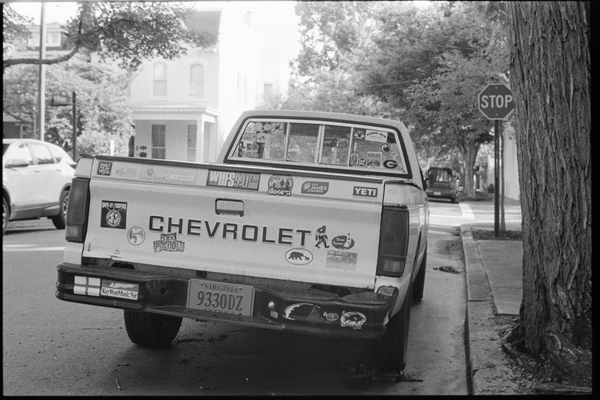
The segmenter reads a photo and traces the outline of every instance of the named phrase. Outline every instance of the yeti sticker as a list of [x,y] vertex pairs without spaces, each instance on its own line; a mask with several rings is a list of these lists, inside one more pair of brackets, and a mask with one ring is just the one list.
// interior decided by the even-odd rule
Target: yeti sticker
[[285,256],[286,260],[290,263],[294,265],[304,265],[308,264],[313,260],[313,256],[311,252],[305,249],[295,248],[288,251]]
[[326,234],[326,228],[327,227],[323,226],[322,227],[317,229],[315,233],[315,239],[317,242],[314,247],[320,248],[320,244],[323,244],[325,248],[329,248],[329,246],[327,242],[328,238]]

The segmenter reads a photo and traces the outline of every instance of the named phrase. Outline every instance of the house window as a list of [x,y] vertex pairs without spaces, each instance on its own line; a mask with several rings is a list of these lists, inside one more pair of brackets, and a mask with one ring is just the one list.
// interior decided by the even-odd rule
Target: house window
[[263,86],[263,102],[270,100],[273,96],[273,84],[271,83],[264,83]]
[[190,67],[190,97],[204,97],[204,66],[199,64],[195,64]]
[[192,162],[196,161],[197,134],[197,125],[187,125],[187,161],[192,161]]
[[166,159],[166,125],[152,125],[152,159]]
[[167,69],[165,64],[160,63],[154,65],[153,78],[154,79],[153,94],[155,96],[167,96]]

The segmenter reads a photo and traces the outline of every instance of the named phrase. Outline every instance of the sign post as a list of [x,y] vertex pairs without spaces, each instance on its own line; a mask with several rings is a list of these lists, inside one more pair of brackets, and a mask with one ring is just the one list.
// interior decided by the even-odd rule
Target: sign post
[[73,154],[73,159],[76,163],[77,159],[76,140],[77,134],[76,136],[77,129],[76,122],[77,124],[76,111],[77,113],[76,100],[76,92],[72,90],[72,97],[69,96],[67,91],[62,90],[59,94],[52,97],[52,106],[67,106],[71,105],[72,107],[73,118],[72,119],[72,132]]
[[495,163],[494,174],[495,178],[494,187],[494,228],[495,236],[499,237],[499,168],[500,164],[499,155],[499,138],[500,132],[499,125],[499,121],[504,120],[511,114],[514,108],[514,103],[512,93],[506,85],[502,84],[489,84],[478,94],[478,109],[490,120],[494,120],[494,153]]

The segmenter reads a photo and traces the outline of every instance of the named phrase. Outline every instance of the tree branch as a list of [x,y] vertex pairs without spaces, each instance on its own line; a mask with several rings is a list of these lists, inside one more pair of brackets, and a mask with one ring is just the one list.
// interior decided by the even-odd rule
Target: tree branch
[[68,60],[72,58],[79,51],[82,46],[82,42],[78,42],[75,46],[70,53],[60,57],[49,59],[29,58],[11,59],[7,59],[3,60],[3,73],[6,68],[14,65],[25,64],[42,65],[46,65],[57,64]]

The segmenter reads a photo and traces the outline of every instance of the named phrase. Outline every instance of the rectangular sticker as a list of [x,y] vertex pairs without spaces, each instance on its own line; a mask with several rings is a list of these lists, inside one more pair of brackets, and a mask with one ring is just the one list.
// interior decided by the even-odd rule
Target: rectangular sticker
[[329,186],[329,182],[323,182],[307,181],[302,184],[301,189],[301,193],[314,194],[325,194],[328,192]]
[[387,136],[388,136],[387,132],[383,132],[370,130],[366,130],[365,140],[369,141],[373,141],[382,143],[386,143],[387,141]]
[[327,250],[326,268],[330,268],[343,270],[348,271],[355,271],[356,269],[357,258],[358,254],[356,253],[343,251]]
[[100,226],[104,228],[126,229],[127,209],[127,203],[123,202],[109,201],[103,200],[101,203],[101,222]]
[[100,291],[100,295],[110,297],[112,297],[133,300],[138,300],[139,290],[139,284],[134,284],[103,279]]
[[209,186],[219,187],[234,188],[249,190],[258,190],[260,178],[260,174],[245,173],[233,172],[229,171],[209,170],[206,185]]
[[111,172],[112,164],[111,162],[99,162],[97,172],[98,175],[106,176],[110,176]]
[[355,196],[366,197],[377,198],[378,190],[378,188],[362,187],[353,186],[353,195]]

